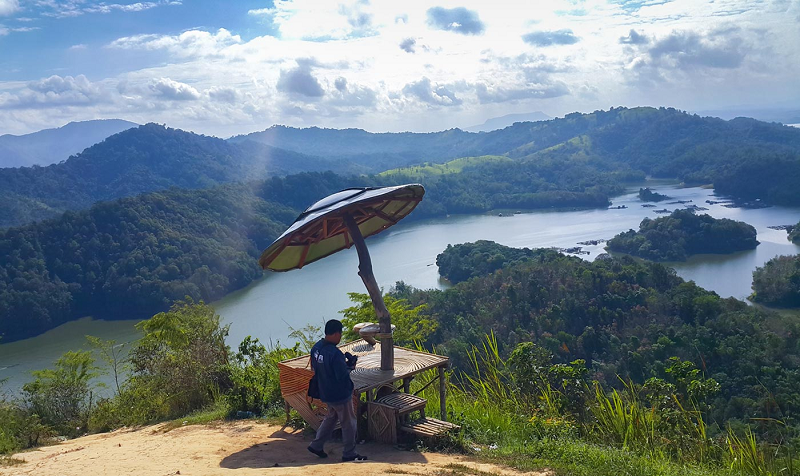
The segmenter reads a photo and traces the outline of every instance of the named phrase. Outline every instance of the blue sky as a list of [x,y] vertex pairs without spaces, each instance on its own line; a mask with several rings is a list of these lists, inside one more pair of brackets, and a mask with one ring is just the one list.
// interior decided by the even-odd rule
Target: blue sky
[[500,115],[540,110],[553,116],[614,106],[661,105],[693,110],[738,108],[800,107],[800,51],[800,0],[541,0],[537,2],[460,0],[422,1],[333,0],[219,1],[200,0],[100,1],[91,0],[0,0],[0,133],[24,133],[76,120],[119,118],[140,122],[157,122],[202,133],[226,136],[265,128],[277,123],[299,126],[360,127],[375,131],[428,130],[469,126]]

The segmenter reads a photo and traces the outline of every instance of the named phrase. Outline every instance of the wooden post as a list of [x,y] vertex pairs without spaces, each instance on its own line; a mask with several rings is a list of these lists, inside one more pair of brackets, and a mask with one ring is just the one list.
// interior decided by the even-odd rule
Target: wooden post
[[391,330],[391,318],[388,310],[385,305],[381,291],[374,277],[370,256],[363,237],[357,224],[351,215],[345,213],[343,220],[356,247],[359,259],[359,274],[371,298],[379,323],[381,333],[377,335],[381,342],[381,370],[394,370],[394,353],[393,338]]
[[440,399],[440,403],[441,421],[447,421],[446,393],[446,382],[445,367],[441,365],[438,369],[439,381]]

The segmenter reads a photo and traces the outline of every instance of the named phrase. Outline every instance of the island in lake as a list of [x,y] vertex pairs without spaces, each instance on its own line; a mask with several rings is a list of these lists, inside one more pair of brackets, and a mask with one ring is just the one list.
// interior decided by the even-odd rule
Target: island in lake
[[645,218],[641,223],[638,231],[631,230],[619,234],[609,241],[607,248],[612,251],[622,252],[654,261],[683,261],[693,254],[722,254],[751,249],[758,245],[756,228],[743,222],[727,219],[716,219],[708,215],[697,215],[691,210],[675,210],[668,216],[653,219]]
[[647,202],[658,202],[666,200],[672,198],[670,197],[653,191],[648,187],[644,188],[640,188],[638,195],[641,200]]

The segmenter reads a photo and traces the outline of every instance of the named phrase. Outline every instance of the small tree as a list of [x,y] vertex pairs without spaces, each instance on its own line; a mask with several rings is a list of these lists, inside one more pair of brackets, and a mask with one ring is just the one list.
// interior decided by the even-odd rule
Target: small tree
[[23,386],[24,397],[32,413],[39,416],[43,423],[50,426],[61,434],[72,436],[82,433],[86,429],[89,415],[92,405],[92,397],[93,387],[90,382],[97,374],[97,369],[90,351],[71,351],[66,353],[56,361],[53,369],[38,370],[33,372],[35,380]]
[[[428,307],[424,305],[413,307],[404,299],[398,299],[388,294],[384,296],[384,301],[395,325],[394,340],[396,344],[402,345],[417,342],[426,342],[429,336],[436,330],[438,323],[422,312]],[[367,293],[348,293],[348,297],[355,305],[339,312],[343,315],[342,323],[349,328],[360,322],[374,322],[376,318],[372,301]],[[350,332],[346,335],[351,339],[358,337],[357,333]]]
[[97,337],[87,335],[86,338],[91,346],[99,352],[102,359],[106,363],[114,378],[115,387],[117,396],[120,392],[120,374],[125,372],[127,368],[127,363],[124,356],[124,350],[126,343],[117,344],[115,340],[103,340]]
[[184,301],[176,302],[168,312],[160,313],[136,325],[145,333],[143,337],[133,345],[130,354],[131,376],[121,389],[120,400],[126,409],[125,421],[138,423],[178,417],[202,408],[215,401],[216,396],[231,386],[229,359],[230,350],[225,341],[229,328],[220,324],[220,318],[212,307],[202,302],[194,303],[189,297]]

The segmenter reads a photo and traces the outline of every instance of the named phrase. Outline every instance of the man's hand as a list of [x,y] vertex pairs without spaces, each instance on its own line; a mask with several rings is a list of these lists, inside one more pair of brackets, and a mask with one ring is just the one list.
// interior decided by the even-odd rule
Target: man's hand
[[345,354],[345,358],[347,367],[352,370],[355,369],[357,362],[358,358],[359,357],[348,352],[346,353]]

